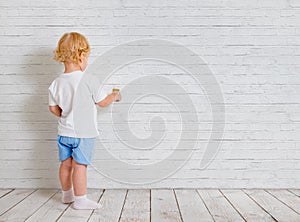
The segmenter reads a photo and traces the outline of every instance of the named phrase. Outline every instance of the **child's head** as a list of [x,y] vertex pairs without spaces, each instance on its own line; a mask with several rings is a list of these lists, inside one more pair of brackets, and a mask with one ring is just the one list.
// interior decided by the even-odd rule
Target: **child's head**
[[81,63],[83,59],[86,60],[89,55],[90,51],[90,47],[88,42],[86,38],[82,35],[78,33],[74,32],[70,32],[72,33],[65,33],[60,39],[58,43],[58,45],[54,52],[54,59],[59,62],[68,63],[73,63],[77,64]]

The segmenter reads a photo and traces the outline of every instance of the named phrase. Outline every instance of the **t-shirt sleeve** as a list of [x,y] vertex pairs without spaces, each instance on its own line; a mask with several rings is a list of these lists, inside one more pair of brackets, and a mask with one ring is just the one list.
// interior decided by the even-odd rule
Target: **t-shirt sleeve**
[[109,87],[104,85],[100,85],[102,86],[98,87],[98,89],[96,89],[94,95],[93,94],[94,102],[97,103],[105,99],[107,95],[109,95],[111,90],[109,90]]
[[55,84],[52,83],[48,90],[49,98],[49,106],[54,106],[58,105],[55,99],[54,95],[54,91],[53,86]]

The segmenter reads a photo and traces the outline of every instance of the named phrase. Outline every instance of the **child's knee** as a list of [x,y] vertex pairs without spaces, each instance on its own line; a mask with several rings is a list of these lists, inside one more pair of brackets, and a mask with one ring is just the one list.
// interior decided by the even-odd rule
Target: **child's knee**
[[69,158],[61,162],[61,166],[65,168],[72,168],[72,158]]

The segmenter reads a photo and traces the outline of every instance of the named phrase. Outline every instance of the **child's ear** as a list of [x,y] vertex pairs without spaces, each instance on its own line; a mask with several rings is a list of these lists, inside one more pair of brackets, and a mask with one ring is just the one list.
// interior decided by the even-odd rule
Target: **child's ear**
[[79,56],[79,62],[81,63],[85,57],[85,53],[83,51]]
[[83,58],[83,53],[80,53],[79,56],[79,60],[80,62]]
[[88,57],[88,54],[84,52],[82,52],[79,57],[79,62],[81,62],[86,58]]

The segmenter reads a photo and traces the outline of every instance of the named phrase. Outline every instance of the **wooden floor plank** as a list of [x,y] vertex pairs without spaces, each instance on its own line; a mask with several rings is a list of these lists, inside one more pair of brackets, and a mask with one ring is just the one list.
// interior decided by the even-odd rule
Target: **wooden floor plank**
[[0,199],[0,221],[11,221],[15,222],[22,221],[30,222],[37,221],[61,221],[66,222],[70,221],[117,222],[135,221],[142,222],[157,221],[161,222],[168,221],[172,222],[177,221],[191,222],[198,221],[202,222],[207,221],[245,221],[249,222],[256,221],[272,222],[277,221],[300,222],[300,190],[296,189],[286,190],[278,190],[274,189],[262,190],[203,190],[177,189],[174,191],[170,189],[138,190],[104,190],[88,190],[88,198],[98,201],[100,197],[101,209],[95,210],[75,210],[68,205],[61,203],[61,193],[56,190],[25,190],[19,189],[15,190],[7,189],[0,191],[1,198]]
[[280,221],[299,222],[300,220],[300,215],[296,213],[284,204],[282,203],[274,197],[265,191],[263,190],[244,190],[245,194],[246,193],[252,198],[262,207],[277,220]]
[[52,197],[57,191],[58,190],[54,190],[50,189],[52,190],[38,190],[34,192],[29,196],[21,202],[11,209],[5,213],[0,217],[0,221],[13,221],[15,222],[20,221],[24,221],[29,217],[40,207]]
[[289,191],[293,193],[297,196],[300,197],[300,189],[290,189]]
[[234,221],[236,222],[241,221],[245,221],[231,205],[222,194],[219,190],[197,190],[200,195],[201,196],[213,217],[216,222],[221,221],[219,222],[230,221]]
[[125,203],[121,216],[120,222],[138,221],[141,222],[150,222],[150,190],[129,190],[126,197]]
[[[74,209],[71,207],[69,207],[59,219],[58,221],[63,222],[75,222],[73,221],[80,222],[87,222],[94,210],[78,210]],[[87,198],[94,201],[98,202],[99,199],[103,192],[103,190],[98,190],[94,189],[92,190],[88,190],[87,194]],[[102,209],[98,209],[94,211],[99,211]]]
[[173,190],[157,190],[155,189],[151,191],[151,221],[158,222],[169,222],[182,221],[180,215],[177,205],[176,198],[175,198]]
[[29,195],[35,191],[33,190],[25,190],[19,189],[21,190],[15,190],[0,199],[0,207],[1,205],[0,211],[0,215],[4,214],[4,213],[15,205],[22,201],[25,198]]
[[0,198],[12,191],[12,189],[0,189]]
[[118,222],[120,216],[127,191],[124,189],[117,189],[113,190],[105,190],[102,197],[101,196],[100,202],[102,205],[101,209],[94,212],[90,218],[89,221],[96,222],[100,222],[98,221],[105,222]]
[[270,189],[272,190],[267,190],[267,192],[274,196],[278,199],[283,202],[291,208],[298,213],[300,213],[300,198],[294,194],[290,192],[287,190],[278,190]]
[[255,222],[259,221],[270,222],[274,222],[275,220],[258,205],[247,195],[241,190],[221,190],[221,191],[229,201],[233,204],[235,209],[243,216],[247,222]]
[[25,221],[27,222],[46,221],[56,221],[70,205],[71,204],[64,204],[61,202],[61,198],[62,196],[61,192],[58,192],[49,200],[37,211],[29,218]]
[[180,211],[184,222],[193,222],[196,220],[200,222],[211,222],[214,220],[213,219],[203,202],[196,190],[185,190],[179,189],[181,190],[175,190],[175,193],[177,198]]

